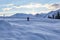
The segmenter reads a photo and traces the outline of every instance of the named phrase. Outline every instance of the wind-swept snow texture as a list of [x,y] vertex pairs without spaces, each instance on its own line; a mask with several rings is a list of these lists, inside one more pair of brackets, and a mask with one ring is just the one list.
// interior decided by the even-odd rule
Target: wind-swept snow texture
[[5,18],[5,19],[0,20],[0,40],[60,40],[60,20],[50,19],[42,19],[44,18],[36,19],[30,19],[30,21],[26,21],[26,19],[21,19],[23,20],[19,19],[10,19],[12,18],[8,19]]

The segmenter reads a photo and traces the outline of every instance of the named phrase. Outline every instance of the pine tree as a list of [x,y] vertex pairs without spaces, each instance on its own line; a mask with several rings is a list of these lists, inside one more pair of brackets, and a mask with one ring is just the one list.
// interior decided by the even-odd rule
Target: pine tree
[[52,18],[49,16],[48,14],[48,18]]
[[55,17],[56,19],[60,19],[60,16],[59,11]]
[[54,15],[52,15],[53,20],[54,19]]
[[39,15],[40,14],[36,14],[37,18]]

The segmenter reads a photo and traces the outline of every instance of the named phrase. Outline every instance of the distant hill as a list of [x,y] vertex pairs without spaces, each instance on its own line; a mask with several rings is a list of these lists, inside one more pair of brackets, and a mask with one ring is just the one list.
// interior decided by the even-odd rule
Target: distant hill
[[12,17],[30,17],[34,15],[30,14],[27,14],[21,13],[17,13],[11,16]]
[[39,17],[43,17],[43,19],[46,15],[46,13],[40,13],[39,15],[39,13],[34,16]]

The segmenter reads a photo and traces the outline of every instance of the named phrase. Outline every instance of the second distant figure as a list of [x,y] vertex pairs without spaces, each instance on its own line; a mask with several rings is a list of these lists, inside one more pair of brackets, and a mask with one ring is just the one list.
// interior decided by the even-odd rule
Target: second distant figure
[[29,17],[27,17],[27,21],[29,21]]

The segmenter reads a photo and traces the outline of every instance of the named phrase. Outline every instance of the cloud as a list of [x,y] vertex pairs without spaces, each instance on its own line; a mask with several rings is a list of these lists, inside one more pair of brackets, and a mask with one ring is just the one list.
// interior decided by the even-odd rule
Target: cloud
[[38,8],[42,6],[42,5],[37,3],[33,4],[31,3],[26,5],[14,6],[17,8]]
[[53,10],[60,9],[60,4],[45,4],[45,7],[50,10]]
[[14,4],[0,4],[0,6],[8,7],[9,6],[14,6]]
[[14,4],[7,4],[7,6],[14,6]]
[[29,8],[27,9],[36,8],[34,9],[39,8],[43,8],[44,7],[48,9],[49,10],[51,10],[60,9],[60,4],[45,4],[35,3],[31,3],[26,5],[15,6],[15,8]]
[[[17,10],[22,8],[27,9],[34,9],[42,7],[42,5],[37,3],[29,3],[31,4],[22,5],[18,6],[13,4],[9,4],[5,5],[9,8],[3,8],[3,11],[9,11],[13,9],[17,9]],[[9,7],[10,6],[12,7]]]
[[13,8],[3,8],[3,11],[8,11],[12,9]]
[[2,4],[4,5],[0,5],[0,6],[5,7],[1,9],[4,11],[8,11],[13,9],[14,5],[15,4]]
[[60,4],[52,4],[51,6],[55,8],[56,9],[60,9]]
[[[35,3],[31,3],[26,5],[15,6],[16,9],[26,8],[27,9],[31,9],[36,10],[34,9],[39,10],[40,9],[40,12],[48,12],[53,10],[60,9],[60,4],[47,4]],[[45,9],[42,9],[40,8],[44,8]],[[31,13],[36,13],[34,12],[33,12]],[[48,10],[45,10],[46,9]]]
[[[41,4],[41,3],[30,3],[31,4],[19,5],[18,7],[17,5],[14,4],[7,4],[7,8],[3,8],[3,11],[9,11],[14,9],[14,11],[19,11],[20,12],[20,9],[22,12],[26,12],[26,13],[32,13],[32,14],[41,13],[42,12],[44,13],[44,12],[48,12],[53,10],[60,9],[60,4]],[[27,8],[29,11],[26,10]],[[35,10],[33,11],[33,10]],[[36,11],[36,10],[38,10]],[[10,6],[10,7],[9,7]],[[24,9],[25,9],[25,10]],[[24,10],[24,11],[23,11]]]

